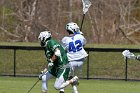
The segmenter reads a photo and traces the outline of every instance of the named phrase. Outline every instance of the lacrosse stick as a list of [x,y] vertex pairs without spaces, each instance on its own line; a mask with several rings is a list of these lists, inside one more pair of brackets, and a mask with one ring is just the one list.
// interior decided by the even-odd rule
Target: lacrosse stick
[[127,77],[128,71],[127,73],[128,69],[127,71],[128,67],[128,63],[127,65],[128,61],[128,59],[136,59],[136,56],[128,50],[124,50],[122,53],[122,54],[124,57],[126,63],[125,70],[126,68],[125,73],[125,79],[127,82]]
[[140,61],[140,55],[138,55],[137,54],[136,59]]
[[125,58],[131,59],[135,59],[140,61],[140,55],[137,55],[137,56],[133,54],[133,53],[128,50],[124,50],[122,53]]
[[137,57],[132,53],[128,50],[124,50],[122,53],[125,58],[132,59],[136,59]]
[[35,83],[30,89],[30,91],[29,89],[27,93],[29,93],[39,81],[39,78]]
[[[28,91],[27,93],[29,93],[40,80],[39,78]],[[47,72],[47,68],[46,68],[42,71],[40,72],[42,72],[42,76]]]
[[140,55],[135,56],[135,55],[128,50],[124,50],[122,53],[124,57],[126,63],[126,67],[124,68],[126,68],[125,73],[125,79],[127,82],[127,76],[128,72],[127,74],[128,69],[127,71],[128,67],[128,63],[127,65],[128,61],[128,59],[135,59],[140,61]]
[[91,2],[88,0],[82,0],[83,6],[83,16],[81,25],[80,30],[81,32],[82,30],[82,28],[85,17],[85,15],[91,5]]

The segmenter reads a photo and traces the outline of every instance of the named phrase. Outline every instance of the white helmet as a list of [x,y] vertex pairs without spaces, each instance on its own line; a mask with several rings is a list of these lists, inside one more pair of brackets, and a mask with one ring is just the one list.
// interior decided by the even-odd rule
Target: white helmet
[[72,22],[68,23],[66,26],[66,30],[69,31],[73,32],[74,33],[78,31],[79,31],[79,27],[76,23]]
[[50,39],[52,36],[50,31],[44,31],[40,33],[38,37],[38,38],[41,42],[41,46],[45,46],[46,45],[46,41]]

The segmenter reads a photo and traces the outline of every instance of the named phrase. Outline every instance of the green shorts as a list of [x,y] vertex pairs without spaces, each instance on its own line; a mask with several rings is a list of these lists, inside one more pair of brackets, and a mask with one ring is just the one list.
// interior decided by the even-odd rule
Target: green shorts
[[57,74],[57,78],[59,78],[60,76],[64,76],[63,77],[65,81],[69,79],[68,78],[70,72],[70,68],[66,68],[64,69],[59,69]]
[[49,70],[49,74],[50,73],[57,78],[58,78],[63,75],[65,82],[67,80],[70,72],[70,68],[66,68],[62,69],[58,68],[59,69],[53,68]]

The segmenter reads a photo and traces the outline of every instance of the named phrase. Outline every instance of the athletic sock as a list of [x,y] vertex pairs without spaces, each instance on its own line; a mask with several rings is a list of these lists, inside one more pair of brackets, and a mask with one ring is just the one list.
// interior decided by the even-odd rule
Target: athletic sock
[[73,87],[73,93],[78,93],[77,87],[75,85],[71,86]]

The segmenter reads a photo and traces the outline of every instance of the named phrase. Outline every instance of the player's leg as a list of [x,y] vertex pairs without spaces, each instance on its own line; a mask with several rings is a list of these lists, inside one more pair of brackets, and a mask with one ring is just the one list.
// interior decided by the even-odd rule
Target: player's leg
[[48,80],[52,78],[54,76],[47,71],[42,77],[42,93],[47,93],[48,87]]
[[59,93],[64,93],[64,88],[62,89],[60,89]]
[[62,89],[66,87],[70,84],[74,82],[77,82],[78,81],[78,77],[76,76],[74,77],[70,80],[68,80],[68,77],[70,69],[68,68],[64,68],[66,69],[59,69],[57,78],[56,79],[54,86],[57,90],[60,89]]
[[74,83],[72,82],[77,82],[79,78],[76,76],[74,77],[70,80],[65,81],[62,75],[60,78],[57,78],[54,85],[55,89],[60,90],[58,89],[62,89],[68,86],[68,85]]
[[[77,63],[78,62],[72,62],[74,61],[70,62],[71,68],[70,73],[69,80],[72,79],[75,73],[76,72],[74,72],[76,67],[78,66]],[[78,90],[76,84],[73,83],[71,84],[73,89],[73,93],[78,93]]]
[[[71,68],[70,75],[69,79],[73,78],[73,77],[75,73],[76,72],[74,72],[76,67],[78,66],[77,63],[78,62],[70,62]],[[73,93],[78,93],[78,91],[77,86],[73,83],[71,84],[73,89]]]
[[[70,62],[71,68],[71,74],[69,75],[73,75],[71,77],[75,75],[75,72],[82,73],[82,68],[84,61],[84,59],[80,59],[82,60],[74,61]],[[79,85],[79,82],[74,83],[76,82],[72,83],[73,92],[76,93],[78,93],[77,84]]]
[[74,76],[76,73],[77,72],[81,74],[82,72],[82,67],[84,63],[84,60],[86,59],[82,58],[84,59],[72,61],[69,63],[71,67],[70,76]]
[[[48,80],[52,78],[54,76],[52,74],[47,71],[42,77],[42,93],[47,93],[48,87]],[[60,92],[58,93],[64,93],[64,89],[60,89]]]

